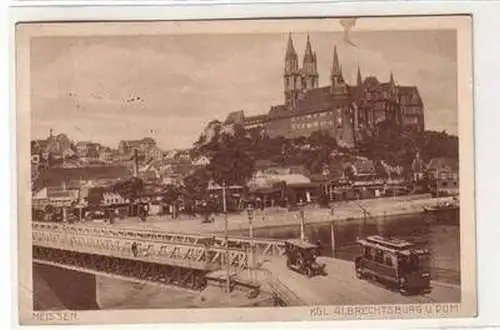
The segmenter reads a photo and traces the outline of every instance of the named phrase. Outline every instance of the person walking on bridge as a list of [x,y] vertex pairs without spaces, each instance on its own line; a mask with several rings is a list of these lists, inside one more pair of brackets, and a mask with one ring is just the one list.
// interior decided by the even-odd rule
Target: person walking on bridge
[[135,258],[136,256],[137,258],[138,252],[138,247],[136,242],[133,242],[131,248],[132,252]]

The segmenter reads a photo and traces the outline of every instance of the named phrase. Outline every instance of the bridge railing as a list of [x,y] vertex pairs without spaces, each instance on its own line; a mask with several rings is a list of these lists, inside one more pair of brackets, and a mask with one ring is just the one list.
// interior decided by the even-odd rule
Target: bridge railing
[[[207,247],[198,245],[165,243],[155,242],[139,238],[130,239],[107,237],[97,237],[86,234],[77,234],[71,233],[53,232],[45,230],[36,230],[32,232],[33,245],[41,247],[50,248],[88,254],[97,254],[117,258],[131,259],[156,263],[170,265],[199,269],[217,269],[227,264],[226,257],[226,250],[218,247]],[[232,249],[228,251],[230,265],[237,268],[246,268],[248,265],[248,256],[246,251]],[[133,247],[135,242],[135,250]]]
[[[158,230],[146,229],[116,228],[108,226],[88,225],[75,225],[54,223],[32,222],[32,231],[42,231],[57,232],[65,234],[82,235],[87,235],[95,237],[108,237],[124,239],[140,239],[160,243],[166,243],[200,245],[212,244],[217,247],[225,247],[225,237],[207,235],[167,232]],[[279,240],[257,238],[253,240],[254,249],[257,256],[280,256],[284,254],[284,242]],[[251,241],[248,237],[228,236],[228,245],[230,249],[248,251],[251,245]]]

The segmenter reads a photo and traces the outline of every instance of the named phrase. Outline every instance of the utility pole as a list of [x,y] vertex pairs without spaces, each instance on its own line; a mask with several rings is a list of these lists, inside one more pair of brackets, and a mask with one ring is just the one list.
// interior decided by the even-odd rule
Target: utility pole
[[332,257],[335,257],[335,248],[336,250],[335,243],[335,228],[334,211],[334,207],[332,206],[330,210],[331,220],[331,241]]
[[137,149],[134,149],[133,156],[134,175],[134,177],[138,177],[138,153]]
[[224,182],[222,185],[222,195],[223,205],[224,219],[225,231],[224,229],[225,235],[225,244],[226,266],[226,293],[229,294],[230,292],[230,262],[229,258],[228,237],[228,219],[227,212],[226,191],[226,187]]
[[249,277],[252,282],[253,280],[253,274],[255,267],[255,257],[254,244],[253,223],[253,219],[254,217],[252,205],[250,203],[247,210],[249,222],[249,232],[250,244],[249,265]]
[[305,224],[304,226],[305,216],[304,209],[301,208],[299,212],[300,230],[300,238],[301,240],[305,240]]

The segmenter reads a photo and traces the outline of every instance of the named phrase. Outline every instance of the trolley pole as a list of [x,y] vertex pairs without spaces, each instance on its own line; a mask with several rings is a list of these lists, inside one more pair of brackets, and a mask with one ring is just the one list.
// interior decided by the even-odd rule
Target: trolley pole
[[229,294],[230,292],[230,262],[229,258],[228,237],[228,222],[227,209],[226,194],[226,190],[225,183],[223,183],[222,188],[223,211],[224,213],[224,222],[225,230],[224,228],[225,238],[225,244],[226,266],[226,293]]
[[305,240],[305,227],[304,223],[305,219],[305,214],[303,209],[300,209],[299,213],[300,229],[300,238],[301,240]]

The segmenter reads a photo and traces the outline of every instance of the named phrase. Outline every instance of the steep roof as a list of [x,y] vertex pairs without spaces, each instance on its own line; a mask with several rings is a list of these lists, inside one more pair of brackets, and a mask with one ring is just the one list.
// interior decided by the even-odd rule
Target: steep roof
[[459,164],[458,160],[452,158],[446,157],[437,157],[432,159],[431,159],[427,167],[430,169],[439,169],[448,168],[453,171],[458,171],[459,169]]
[[375,172],[375,165],[373,161],[371,160],[356,159],[353,164],[353,165],[356,169],[357,174],[362,173],[371,173]]
[[71,168],[57,167],[49,168],[42,172],[37,179],[37,184],[39,187],[48,186],[53,187],[60,186],[64,183],[68,184],[69,182],[73,181],[108,180],[123,178],[131,175],[130,170],[124,166],[91,166],[87,167],[77,167]]
[[133,146],[141,144],[149,144],[156,145],[156,144],[155,140],[150,137],[145,137],[145,138],[138,140],[122,140],[121,143],[125,143],[124,144],[129,146]]
[[290,114],[285,105],[275,105],[277,106],[272,106],[268,114],[269,118],[272,119],[283,118],[289,116]]
[[243,109],[238,111],[235,111],[231,112],[228,114],[224,123],[227,124],[238,123],[242,123],[245,117]]
[[300,97],[298,101],[295,109],[293,112],[288,110],[285,105],[272,106],[269,112],[269,118],[272,119],[280,118],[327,111],[338,106],[343,107],[350,105],[354,99],[349,94],[345,97],[334,96],[331,91],[331,86],[324,86],[309,90]]
[[244,122],[247,123],[264,122],[268,120],[269,118],[267,114],[259,114],[261,115],[257,115],[249,116],[244,118]]
[[415,86],[398,86],[399,98],[400,103],[405,104],[411,105],[422,106],[423,104],[422,100],[417,87]]

